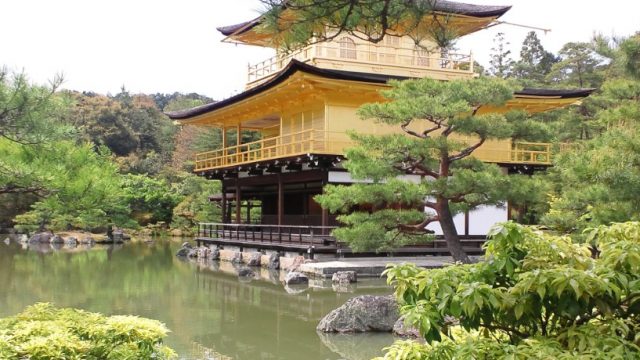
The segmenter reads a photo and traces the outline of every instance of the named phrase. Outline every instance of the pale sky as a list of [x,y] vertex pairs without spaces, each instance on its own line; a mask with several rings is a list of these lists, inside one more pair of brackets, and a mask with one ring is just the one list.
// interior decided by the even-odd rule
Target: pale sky
[[[66,77],[64,88],[116,94],[123,84],[132,93],[149,93],[196,92],[220,100],[242,90],[246,79],[247,64],[260,62],[272,56],[273,50],[254,47],[221,43],[222,36],[214,28],[251,19],[257,15],[262,4],[257,0],[2,0],[0,28],[0,66],[5,65],[14,70],[24,70],[33,81],[42,83],[60,72]],[[564,43],[571,41],[588,41],[595,32],[620,35],[629,35],[640,29],[640,2],[635,0],[465,0],[477,4],[506,4],[514,6],[501,20],[532,26],[553,29],[548,33],[538,32],[543,44],[550,51],[557,52]],[[472,51],[481,64],[488,66],[488,56],[494,34],[504,32],[515,56],[528,30],[508,25],[501,25],[463,38],[457,45],[461,52]]]

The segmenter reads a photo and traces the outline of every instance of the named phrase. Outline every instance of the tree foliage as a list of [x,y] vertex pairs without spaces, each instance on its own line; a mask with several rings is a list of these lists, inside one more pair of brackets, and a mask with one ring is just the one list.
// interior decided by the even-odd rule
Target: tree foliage
[[496,77],[502,78],[506,78],[510,77],[513,70],[514,61],[511,57],[511,50],[507,49],[510,44],[505,38],[505,33],[499,32],[495,36],[493,41],[494,45],[491,49],[489,74]]
[[633,77],[626,64],[627,56],[623,54],[628,43],[638,43],[638,37],[632,37],[622,42],[620,47],[611,51],[609,55],[613,60],[609,78],[605,81],[599,94],[590,100],[594,114],[592,121],[601,129],[599,134],[587,141],[575,144],[568,150],[556,157],[551,179],[556,186],[549,213],[543,218],[543,222],[561,232],[579,232],[587,227],[640,218],[640,209],[637,201],[638,185],[640,181],[640,174],[637,170],[640,159],[638,157],[640,145],[638,141],[640,128],[640,80]]
[[412,265],[397,265],[387,270],[388,281],[395,286],[395,292],[407,322],[418,329],[428,343],[399,342],[388,348],[384,359],[492,359],[497,358],[530,359],[572,359],[579,358],[602,359],[630,359],[640,357],[640,348],[637,344],[640,333],[640,223],[624,223],[593,229],[589,232],[590,243],[597,249],[596,256],[588,244],[575,244],[569,237],[555,236],[512,223],[495,226],[486,245],[485,261],[476,264],[451,266],[433,270],[420,269]]
[[265,7],[261,27],[261,31],[271,34],[274,44],[283,49],[295,49],[313,42],[322,42],[334,39],[341,34],[346,33],[373,43],[379,43],[386,35],[401,36],[409,36],[418,44],[427,39],[434,41],[440,48],[450,48],[457,36],[449,26],[449,17],[441,17],[433,21],[433,26],[425,27],[420,25],[426,20],[437,15],[432,10],[437,0],[413,1],[379,0],[331,0],[325,1],[303,0],[261,0]]
[[[339,220],[347,225],[335,231],[335,235],[358,250],[389,249],[424,237],[428,223],[439,222],[450,250],[456,260],[469,261],[459,242],[453,219],[453,215],[483,204],[498,204],[508,198],[509,179],[496,165],[484,163],[473,157],[473,152],[489,139],[503,139],[525,134],[528,122],[522,113],[499,114],[478,112],[483,105],[501,105],[512,97],[513,89],[509,84],[498,79],[482,78],[470,80],[457,80],[445,82],[427,79],[392,82],[392,89],[382,92],[389,102],[364,105],[359,112],[362,117],[381,124],[396,126],[404,132],[390,135],[351,135],[358,146],[347,151],[348,160],[345,165],[355,179],[371,179],[376,183],[325,187],[325,194],[316,197],[322,206],[333,212],[343,212]],[[415,176],[413,182],[396,178],[407,174]]]
[[535,32],[530,31],[523,42],[520,54],[520,58],[514,65],[513,73],[515,77],[528,83],[537,84],[544,83],[547,76],[551,71],[554,64],[560,60],[554,54],[546,50]]

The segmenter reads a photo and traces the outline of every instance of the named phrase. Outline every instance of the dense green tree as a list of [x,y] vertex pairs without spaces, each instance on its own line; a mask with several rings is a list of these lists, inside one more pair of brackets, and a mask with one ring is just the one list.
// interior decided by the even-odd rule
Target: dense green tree
[[505,38],[505,34],[501,32],[496,34],[493,40],[494,45],[491,49],[489,74],[501,78],[509,78],[513,70],[514,61],[511,57],[511,50],[507,49],[510,44]]
[[512,223],[507,223],[493,228],[486,246],[485,261],[476,264],[453,266],[432,270],[425,270],[412,265],[398,265],[387,270],[388,281],[395,286],[395,292],[407,323],[415,326],[426,340],[426,344],[410,341],[401,341],[388,348],[384,359],[422,360],[427,359],[631,359],[640,357],[637,341],[640,331],[640,223],[626,223],[590,230],[589,242],[598,249],[595,256],[589,244],[575,244],[567,237],[554,236]]
[[173,209],[173,218],[172,227],[190,230],[195,229],[200,222],[210,222],[221,218],[221,211],[220,204],[209,200],[209,196],[220,193],[221,189],[221,182],[211,180],[191,174],[185,173],[179,173],[174,184],[174,190],[182,196],[182,200]]
[[602,67],[604,59],[596,53],[591,43],[569,42],[563,46],[559,53],[560,62],[554,63],[547,77],[551,82],[559,83],[582,88],[590,87],[595,88],[599,87],[602,83],[603,79],[603,74],[600,70]]
[[145,225],[149,223],[163,222],[166,224],[171,224],[173,209],[181,200],[181,196],[174,191],[166,180],[162,178],[153,178],[145,175],[133,174],[128,174],[123,176],[123,183],[124,195],[131,210],[133,218],[140,224]]
[[[364,119],[401,128],[404,134],[378,136],[352,134],[357,146],[347,151],[348,160],[345,165],[355,179],[372,179],[375,184],[355,184],[351,186],[329,186],[325,188],[325,194],[317,197],[321,205],[333,212],[348,213],[338,218],[346,225],[333,233],[356,250],[388,249],[423,238],[426,233],[425,226],[434,222],[439,223],[454,259],[465,262],[469,260],[460,243],[453,220],[455,214],[482,204],[498,204],[508,197],[509,179],[496,165],[484,163],[473,157],[473,152],[489,139],[503,139],[523,135],[530,121],[521,113],[498,114],[477,112],[484,105],[501,105],[511,98],[514,89],[505,82],[494,78],[469,79],[444,82],[428,79],[391,82],[392,89],[382,92],[389,102],[364,105],[359,112]],[[418,175],[419,181],[408,181],[397,178],[405,174]]]
[[552,53],[544,49],[544,48],[535,31],[530,31],[523,42],[520,54],[520,59],[514,64],[513,71],[514,76],[519,79],[528,83],[537,84],[544,83],[546,76],[550,73],[553,65],[560,60]]
[[58,229],[78,228],[86,230],[103,227],[110,222],[122,226],[131,224],[128,219],[129,209],[122,193],[121,177],[108,149],[103,148],[96,152],[91,144],[80,144],[68,140],[35,147],[16,147],[9,144],[0,142],[0,151],[3,159],[10,159],[12,168],[28,177],[28,181],[41,187],[40,198],[32,207],[30,211],[16,217],[16,223],[26,230],[40,229],[47,227]]
[[544,223],[561,232],[577,232],[590,226],[640,218],[640,208],[637,198],[640,181],[640,174],[637,170],[640,163],[640,142],[640,80],[634,78],[626,63],[619,63],[626,61],[625,49],[635,47],[627,44],[640,42],[639,37],[632,37],[622,42],[620,47],[611,52],[614,63],[610,72],[611,76],[604,84],[600,93],[591,100],[595,110],[594,120],[602,132],[587,141],[574,144],[572,148],[556,156],[551,178],[556,186],[550,211],[543,219]]

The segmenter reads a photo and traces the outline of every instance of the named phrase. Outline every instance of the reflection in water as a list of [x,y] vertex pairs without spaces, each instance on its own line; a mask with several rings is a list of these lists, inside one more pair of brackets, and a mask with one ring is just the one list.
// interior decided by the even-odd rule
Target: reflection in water
[[257,278],[239,280],[236,269],[231,264],[214,262],[201,263],[181,261],[173,255],[181,242],[157,241],[151,244],[137,243],[121,246],[99,246],[83,251],[79,249],[25,248],[15,243],[8,245],[0,243],[0,317],[18,313],[26,306],[41,301],[52,302],[59,306],[74,307],[110,314],[134,314],[163,321],[173,331],[167,340],[168,345],[177,350],[183,359],[362,359],[377,355],[377,350],[391,343],[391,335],[364,335],[336,337],[316,334],[315,327],[320,318],[353,296],[365,293],[373,294],[391,292],[382,282],[360,283],[345,293],[312,287],[290,289],[291,294],[281,285],[282,273],[265,269],[254,269]]

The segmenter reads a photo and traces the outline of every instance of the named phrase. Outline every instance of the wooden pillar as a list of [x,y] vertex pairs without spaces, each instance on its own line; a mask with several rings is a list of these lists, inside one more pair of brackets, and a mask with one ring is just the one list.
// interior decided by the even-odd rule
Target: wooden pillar
[[247,209],[246,222],[247,224],[251,224],[251,214],[252,202],[249,200],[247,200]]
[[277,215],[278,225],[283,225],[284,203],[284,192],[283,185],[282,176],[279,172],[277,176],[278,182],[278,186],[277,207]]
[[221,222],[225,223],[227,219],[227,208],[226,193],[226,189],[224,185],[224,181],[222,181],[222,186],[221,191],[222,195],[221,204],[222,211]]
[[237,224],[241,224],[241,192],[239,179],[236,179],[236,194],[235,192],[236,209],[235,220]]
[[[329,216],[328,211],[326,208],[322,207],[321,218],[321,226],[325,227],[328,226],[328,218]],[[324,193],[324,187],[326,186],[326,182],[324,180],[322,183],[322,193]],[[327,235],[329,234],[324,232],[326,232],[326,229],[322,229],[322,235]]]
[[469,211],[465,211],[464,216],[464,231],[465,235],[469,236],[469,230],[470,226],[469,221]]
[[227,130],[225,126],[222,126],[222,156],[223,156],[222,160],[222,164],[226,164],[227,163],[227,159],[226,154],[227,156],[227,149],[226,151],[227,145],[227,138],[226,134]]

